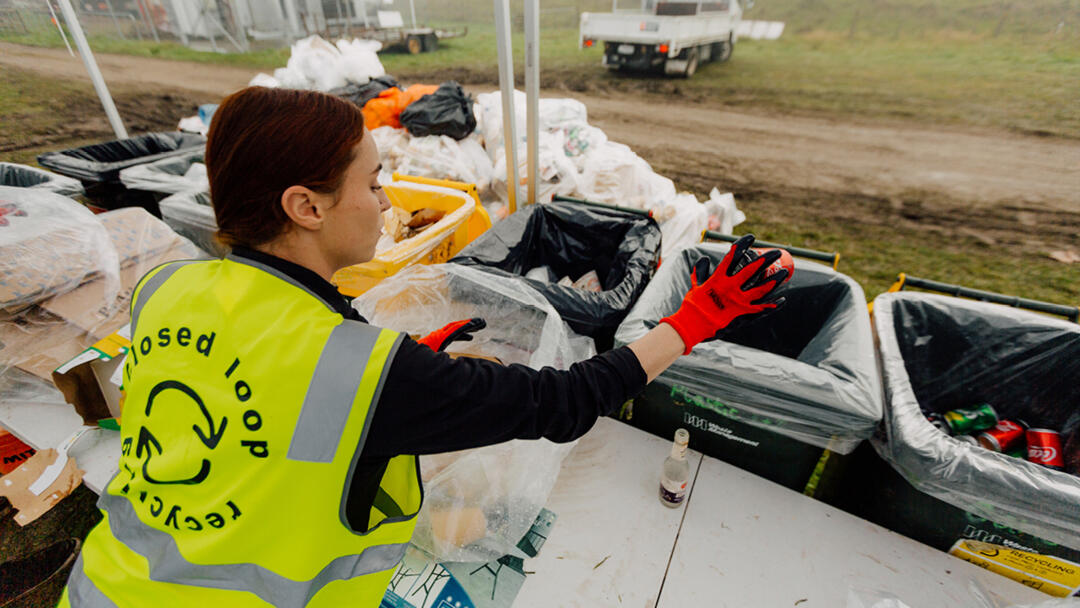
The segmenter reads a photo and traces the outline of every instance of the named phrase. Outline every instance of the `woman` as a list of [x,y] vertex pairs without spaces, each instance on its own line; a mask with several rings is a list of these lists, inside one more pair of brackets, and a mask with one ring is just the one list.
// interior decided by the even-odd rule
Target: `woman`
[[[779,256],[773,251],[735,272],[753,238],[742,240],[706,281],[690,290],[680,310],[635,343],[558,371],[451,357],[437,351],[479,324],[456,323],[417,342],[394,331],[372,327],[353,310],[328,281],[337,269],[372,259],[388,201],[377,180],[381,167],[373,138],[364,131],[362,113],[350,103],[321,93],[252,87],[229,96],[217,110],[208,138],[206,159],[220,239],[233,248],[225,260],[175,262],[158,267],[141,280],[132,302],[132,347],[125,362],[120,471],[100,498],[104,519],[88,536],[61,606],[376,606],[408,543],[422,499],[417,455],[541,437],[562,443],[580,437],[602,416],[638,393],[678,357],[740,316],[777,306],[766,298],[787,271],[761,282],[762,270]],[[697,279],[708,274],[708,264],[697,266]]]

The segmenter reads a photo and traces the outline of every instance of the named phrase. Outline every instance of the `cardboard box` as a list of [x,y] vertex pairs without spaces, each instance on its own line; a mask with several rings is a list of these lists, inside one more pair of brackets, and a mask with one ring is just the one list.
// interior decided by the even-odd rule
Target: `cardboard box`
[[123,360],[130,347],[130,324],[96,343],[52,372],[53,381],[86,424],[93,425],[102,419],[119,417],[122,409],[121,376]]

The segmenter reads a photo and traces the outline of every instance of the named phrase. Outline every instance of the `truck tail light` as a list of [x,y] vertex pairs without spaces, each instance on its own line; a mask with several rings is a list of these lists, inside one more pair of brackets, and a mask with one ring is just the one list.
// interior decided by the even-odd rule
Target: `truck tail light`
[[669,45],[665,44],[661,44],[657,46],[658,50],[661,54],[667,54],[669,50]]
[[584,46],[587,47],[591,47],[594,45],[594,41],[591,39],[588,39],[584,40]]

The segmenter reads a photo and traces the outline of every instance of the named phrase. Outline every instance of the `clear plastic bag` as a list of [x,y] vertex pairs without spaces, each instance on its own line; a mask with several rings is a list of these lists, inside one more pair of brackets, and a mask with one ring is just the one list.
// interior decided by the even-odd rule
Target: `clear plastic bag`
[[[1050,599],[1034,604],[1027,604],[1021,605],[1009,604],[999,601],[974,580],[968,582],[969,597],[963,608],[1080,608],[1080,598],[1066,598]],[[943,604],[913,606],[907,603],[897,595],[886,591],[857,588],[849,588],[845,608],[937,608]]]
[[[695,393],[730,407],[723,411],[746,423],[846,455],[873,433],[882,416],[881,386],[876,365],[873,339],[862,289],[854,280],[825,266],[798,259],[792,279],[784,287],[786,305],[770,314],[738,322],[720,334],[721,338],[698,344],[690,354],[680,358],[655,381],[684,387]],[[616,346],[628,344],[644,335],[663,318],[677,311],[690,285],[692,266],[701,257],[708,257],[714,269],[730,248],[725,244],[705,244],[683,250],[665,261],[615,335]]]
[[[510,282],[471,267],[448,264],[411,267],[385,280],[355,300],[353,306],[373,324],[420,336],[459,319],[484,317],[488,328],[475,334],[472,341],[453,344],[449,351],[496,358],[505,364],[522,364],[537,369],[547,366],[563,369],[596,353],[591,339],[574,335],[547,301],[538,293],[520,282]],[[508,554],[525,557],[516,546],[546,503],[564,458],[574,445],[537,441],[513,441],[476,449],[421,458],[425,488],[425,501],[412,542],[441,561],[487,562]]]
[[215,238],[218,228],[208,192],[187,191],[175,194],[162,200],[159,204],[164,222],[179,234],[190,240],[203,251],[215,257],[224,257],[229,250]]
[[205,148],[196,148],[182,155],[123,169],[120,173],[120,180],[128,189],[141,190],[165,194],[172,194],[189,191],[209,191],[209,183],[206,166],[204,162]]
[[9,314],[16,314],[25,308],[58,293],[65,292],[92,278],[101,279],[106,286],[107,293],[114,297],[119,289],[119,262],[116,251],[102,222],[85,207],[66,197],[45,190],[0,186],[0,307]]
[[1060,319],[995,304],[919,292],[898,292],[879,295],[874,301],[873,318],[879,346],[885,395],[885,434],[872,440],[877,453],[920,491],[992,521],[1071,548],[1080,548],[1080,477],[961,442],[935,428],[922,413],[923,408],[937,413],[989,403],[1001,419],[1024,421],[1035,428],[1059,430],[1069,468],[1069,440],[1080,433],[1076,381],[1080,366],[1080,326]]

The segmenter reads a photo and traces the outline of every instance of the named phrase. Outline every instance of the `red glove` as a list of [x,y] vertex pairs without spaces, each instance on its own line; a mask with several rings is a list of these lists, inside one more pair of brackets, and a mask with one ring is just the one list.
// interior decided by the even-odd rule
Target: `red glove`
[[469,319],[453,322],[437,330],[418,340],[418,343],[425,345],[437,352],[442,351],[451,343],[455,341],[472,341],[472,333],[486,328],[486,322],[480,318]]
[[[779,250],[768,250],[752,261],[747,261],[747,252],[754,241],[753,235],[746,235],[735,242],[711,276],[708,271],[709,262],[707,258],[698,259],[692,274],[692,287],[685,297],[679,310],[675,314],[660,320],[672,326],[683,340],[686,347],[684,354],[689,354],[697,344],[713,336],[739,316],[754,314],[777,307],[783,303],[783,298],[769,299],[770,294],[788,278],[789,269],[774,270],[765,278],[766,269],[780,259],[782,254]],[[708,279],[699,285],[699,276]]]

